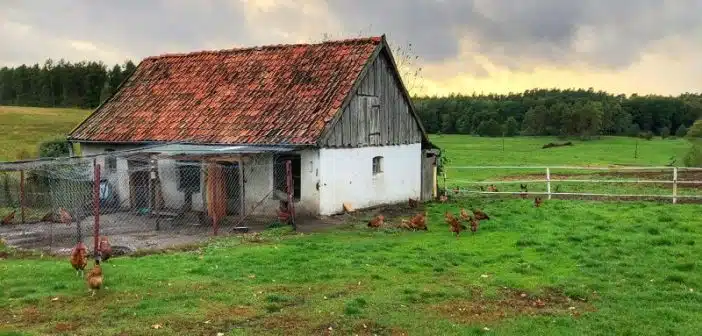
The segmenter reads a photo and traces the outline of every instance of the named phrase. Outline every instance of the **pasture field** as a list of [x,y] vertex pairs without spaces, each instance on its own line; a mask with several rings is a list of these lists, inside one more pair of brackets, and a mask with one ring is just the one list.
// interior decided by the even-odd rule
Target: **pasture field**
[[71,130],[90,114],[91,110],[75,109],[53,108],[17,107],[0,106],[0,161],[10,161],[19,159],[22,151],[31,157],[36,157],[37,146],[44,141],[65,137]]
[[[364,226],[371,213],[357,214],[346,226],[315,234],[288,234],[283,228],[266,231],[258,238],[221,238],[193,251],[114,259],[104,265],[106,288],[92,298],[67,261],[43,257],[11,258],[0,262],[0,331],[0,335],[74,334],[79,335],[243,335],[256,334],[269,335],[455,335],[478,334],[515,335],[662,335],[697,335],[702,325],[702,276],[698,257],[702,252],[702,229],[698,220],[702,214],[699,206],[628,202],[618,203],[553,200],[536,209],[528,199],[493,200],[465,198],[444,204],[428,204],[428,232],[401,232],[391,229],[375,231]],[[482,222],[478,234],[464,233],[458,240],[450,233],[442,217],[444,211],[465,207],[481,207],[493,218]]]
[[[432,335],[698,335],[702,327],[702,266],[698,260],[702,252],[702,207],[694,204],[552,200],[535,209],[531,199],[493,199],[486,197],[451,197],[448,203],[426,203],[428,231],[414,232],[400,231],[391,227],[418,210],[399,206],[347,214],[347,224],[312,234],[295,234],[284,228],[269,229],[258,235],[213,238],[208,244],[165,253],[115,258],[103,264],[106,287],[91,298],[83,279],[77,276],[67,260],[10,250],[0,244],[0,335]],[[542,138],[507,138],[502,152],[502,140],[443,135],[431,138],[448,153],[453,165],[665,165],[688,146],[681,140],[639,140],[639,159],[633,159],[634,139],[612,138],[580,143],[570,147],[541,150],[541,145],[556,139]],[[480,208],[491,216],[474,235],[467,231],[456,239],[442,217],[446,211],[458,212],[462,208]],[[518,178],[514,173],[482,172],[457,176],[466,180]],[[364,224],[377,213],[386,214],[386,229],[370,229]]]
[[[573,146],[542,149],[543,144],[564,142],[556,138],[544,137],[484,138],[459,135],[432,135],[431,140],[442,149],[449,159],[445,181],[443,176],[439,177],[439,185],[452,189],[456,188],[477,191],[479,186],[470,182],[481,181],[545,180],[545,169],[505,169],[501,168],[469,169],[460,168],[467,166],[490,166],[515,167],[526,166],[549,167],[607,167],[611,166],[628,167],[664,167],[670,165],[682,166],[683,158],[689,147],[689,143],[682,139],[658,139],[648,140],[622,137],[604,137],[598,140],[584,141],[570,140]],[[622,194],[635,195],[671,195],[673,185],[664,183],[650,184],[617,183],[551,182],[552,191],[566,193]],[[672,169],[656,171],[623,171],[619,172],[555,168],[550,171],[552,180],[592,180],[605,181],[614,179],[660,181],[671,181],[673,176]],[[678,195],[700,195],[702,184],[679,184]],[[702,171],[686,171],[680,170],[677,180],[696,181],[702,180]],[[520,183],[507,183],[496,185],[499,191],[520,191]],[[530,192],[546,192],[546,182],[527,183]]]

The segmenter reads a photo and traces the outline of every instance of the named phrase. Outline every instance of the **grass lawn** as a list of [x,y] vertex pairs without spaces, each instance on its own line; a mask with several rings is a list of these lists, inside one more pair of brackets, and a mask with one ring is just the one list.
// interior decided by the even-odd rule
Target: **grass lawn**
[[[702,227],[694,222],[702,216],[702,209],[696,205],[660,205],[652,203],[617,203],[550,201],[541,208],[532,208],[530,200],[505,200],[486,203],[486,199],[462,199],[457,204],[428,204],[429,232],[373,231],[359,222],[333,232],[307,235],[286,235],[279,229],[267,233],[259,243],[235,238],[218,240],[200,250],[162,255],[118,258],[104,266],[107,288],[91,299],[85,286],[66,261],[47,258],[7,260],[0,263],[0,330],[17,331],[16,335],[60,333],[83,335],[213,335],[219,332],[229,335],[267,334],[304,335],[319,334],[438,335],[493,334],[510,335],[659,335],[664,334],[697,335],[702,327],[702,273],[697,258],[702,252]],[[482,222],[478,234],[453,238],[442,218],[443,211],[480,205],[493,219]]]
[[89,114],[91,110],[54,108],[14,107],[0,106],[0,161],[17,160],[19,154],[24,151],[31,156],[36,156],[37,147],[41,142],[64,137]]
[[[78,278],[66,259],[21,255],[0,245],[0,335],[295,335],[648,335],[698,335],[702,327],[702,274],[698,260],[702,252],[701,206],[632,202],[546,201],[542,208],[534,208],[530,199],[494,199],[465,197],[442,204],[427,204],[429,232],[407,232],[391,229],[371,230],[364,226],[370,215],[359,213],[343,227],[317,234],[293,234],[283,229],[267,230],[259,236],[220,238],[191,251],[114,259],[104,265],[106,288],[91,298],[83,279]],[[614,138],[576,143],[571,147],[542,150],[541,145],[557,140],[549,138],[516,138],[503,140],[460,136],[432,136],[432,140],[444,149],[453,166],[480,165],[666,165],[673,156],[680,158],[688,146],[683,140],[638,141],[638,159],[633,157],[636,139]],[[0,107],[1,126],[7,129],[1,141],[0,158],[12,159],[18,148],[34,149],[38,142],[65,134],[87,115],[88,111]],[[492,216],[473,237],[469,232],[456,239],[449,231],[442,214],[448,210],[456,212],[462,207],[480,207]],[[485,171],[478,173],[459,170],[448,176],[466,180],[514,178],[515,172]],[[663,186],[649,192],[665,191]]]
[[[606,167],[611,165],[622,166],[648,166],[663,167],[674,161],[680,167],[690,143],[682,139],[656,139],[649,141],[641,139],[621,137],[605,137],[599,140],[587,141],[573,141],[573,146],[545,149],[541,148],[546,143],[563,141],[556,138],[546,137],[517,137],[504,139],[498,138],[487,138],[458,135],[432,135],[431,140],[442,149],[450,161],[446,170],[446,187],[477,190],[478,184],[470,183],[476,181],[513,180],[545,180],[545,169],[514,169],[508,168],[472,169],[460,168],[467,166],[535,166],[540,167],[577,166]],[[558,192],[613,193],[635,195],[670,195],[672,191],[672,184],[636,184],[610,183],[551,182],[552,190]],[[613,176],[611,172],[601,171],[552,168],[550,172],[553,179],[598,180],[624,179],[635,180],[672,180],[672,171],[625,174]],[[679,171],[679,180],[702,180],[702,172]],[[695,185],[679,185],[678,195],[699,195],[699,189],[695,189]],[[518,192],[520,183],[499,184],[499,191],[513,191]],[[546,182],[528,184],[531,192],[545,192]],[[444,184],[443,177],[439,177],[440,186]]]

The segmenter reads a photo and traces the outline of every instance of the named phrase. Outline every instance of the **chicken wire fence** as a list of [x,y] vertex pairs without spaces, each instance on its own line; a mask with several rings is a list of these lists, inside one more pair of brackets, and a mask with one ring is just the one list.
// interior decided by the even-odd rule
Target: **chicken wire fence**
[[90,158],[79,158],[45,162],[41,161],[9,166],[0,164],[0,235],[8,245],[20,248],[38,249],[53,253],[67,253],[80,240],[90,247],[96,246],[94,236],[107,236],[116,253],[126,253],[144,249],[158,249],[200,242],[213,235],[225,235],[263,229],[273,226],[294,225],[293,199],[297,196],[290,160],[271,160],[269,155],[231,161],[181,160],[163,159],[157,160],[126,158],[115,154]]

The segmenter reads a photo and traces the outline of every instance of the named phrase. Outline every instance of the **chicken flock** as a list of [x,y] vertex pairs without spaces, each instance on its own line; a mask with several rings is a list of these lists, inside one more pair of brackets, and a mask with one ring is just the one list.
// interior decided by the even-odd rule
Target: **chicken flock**
[[[106,236],[100,236],[93,266],[85,278],[88,286],[92,293],[91,295],[95,295],[96,291],[102,288],[103,282],[103,273],[100,265],[101,261],[106,262],[112,257],[112,249],[108,239]],[[83,276],[88,263],[88,252],[87,248],[83,242],[79,240],[79,241],[73,248],[69,259],[72,266],[75,270],[77,275]]]
[[[461,208],[457,216],[449,210],[444,213],[444,218],[449,227],[450,232],[454,233],[458,240],[461,232],[469,229],[473,235],[478,231],[481,221],[490,220],[490,216],[480,209],[473,209],[469,212],[465,208]],[[426,211],[415,215],[409,219],[402,219],[400,224],[391,226],[401,229],[412,230],[428,230],[426,223]],[[379,228],[385,226],[385,215],[379,214],[368,221],[367,226],[370,228]],[[520,186],[520,198],[526,198],[528,194],[528,187],[522,183]],[[542,197],[534,197],[534,207],[539,208],[543,203]],[[418,201],[414,199],[410,198],[408,204],[410,208],[414,208],[418,207]],[[441,194],[438,199],[442,203],[446,203],[449,197],[445,194]],[[493,185],[488,185],[487,190],[493,192],[497,192],[497,188]],[[453,190],[457,195],[460,191],[457,186]],[[486,189],[481,186],[481,190]]]

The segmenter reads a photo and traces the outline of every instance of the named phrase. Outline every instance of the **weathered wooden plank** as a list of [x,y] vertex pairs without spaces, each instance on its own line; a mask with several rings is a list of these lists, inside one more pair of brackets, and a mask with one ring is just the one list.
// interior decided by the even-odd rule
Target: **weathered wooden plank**
[[380,96],[382,91],[381,80],[384,71],[383,70],[383,66],[382,68],[384,56],[381,55],[381,57],[378,57],[375,61],[374,67],[375,71],[374,80],[375,81],[374,86],[374,95],[376,96]]
[[393,72],[392,64],[382,53],[369,67],[365,77],[361,80],[349,102],[345,107],[334,128],[329,136],[326,145],[331,146],[346,147],[395,145],[421,142],[421,131],[411,115],[409,106],[399,85],[398,78]]
[[358,112],[359,102],[360,96],[357,95],[352,101],[349,105],[349,111],[351,112],[349,116],[350,124],[350,135],[351,143],[352,147],[356,147],[359,145],[358,138],[358,118],[359,110]]
[[362,95],[357,101],[357,123],[356,121],[357,129],[356,133],[357,137],[359,146],[363,146],[367,145],[368,133],[366,126],[367,124],[367,120],[366,116],[367,112],[367,105],[368,97]]
[[350,117],[351,113],[350,105],[345,108],[343,112],[344,114],[342,117],[341,121],[343,129],[343,137],[344,147],[348,147],[352,146],[351,125]]

